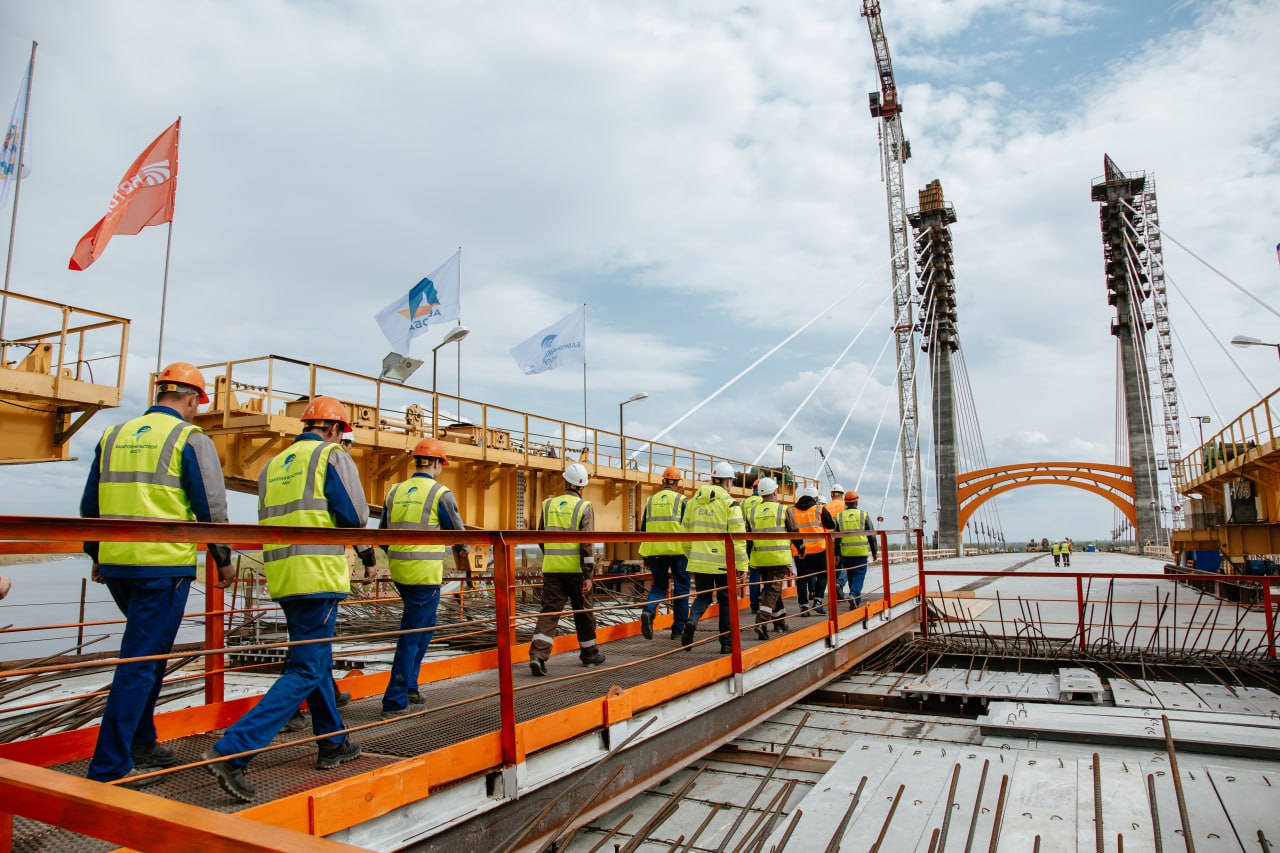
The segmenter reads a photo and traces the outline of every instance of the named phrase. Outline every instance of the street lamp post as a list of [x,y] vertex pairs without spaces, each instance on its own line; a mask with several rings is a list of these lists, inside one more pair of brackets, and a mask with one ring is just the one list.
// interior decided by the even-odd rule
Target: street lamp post
[[780,474],[785,473],[785,453],[793,450],[793,446],[789,443],[779,443],[777,446],[781,447],[780,468]]
[[1231,340],[1231,344],[1236,347],[1245,348],[1253,346],[1259,346],[1272,347],[1276,349],[1279,357],[1280,355],[1280,343],[1275,343],[1265,342],[1251,336],[1237,335]]
[[437,387],[437,373],[438,351],[441,348],[451,343],[459,342],[470,334],[470,330],[462,326],[455,326],[448,332],[439,344],[432,348],[432,386],[433,398],[436,393]]
[[627,404],[640,401],[647,399],[649,395],[645,392],[638,392],[627,399],[619,403],[619,426],[620,454],[619,467],[625,469],[626,465],[625,460],[625,437],[624,432],[623,409]]
[[1203,425],[1211,422],[1211,418],[1208,416],[1189,416],[1190,420],[1197,422],[1200,442],[1199,442],[1202,448],[1204,444],[1203,431]]

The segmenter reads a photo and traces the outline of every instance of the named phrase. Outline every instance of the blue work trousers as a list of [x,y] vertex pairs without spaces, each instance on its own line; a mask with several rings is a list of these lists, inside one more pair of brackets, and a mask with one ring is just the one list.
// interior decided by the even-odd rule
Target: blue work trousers
[[694,572],[693,578],[697,592],[689,619],[696,625],[710,606],[713,598],[718,606],[718,629],[722,646],[731,643],[730,635],[729,594],[727,577],[726,573],[702,573]]
[[423,658],[433,636],[433,631],[420,629],[435,628],[440,597],[440,585],[414,585],[395,583],[403,602],[403,610],[399,630],[417,630],[419,633],[403,634],[398,637],[389,684],[382,701],[383,710],[399,710],[408,706],[408,692],[419,690],[418,679]]
[[868,555],[859,556],[841,556],[842,573],[847,576],[849,587],[849,596],[854,607],[861,606],[862,602],[862,592],[868,565]]
[[[290,647],[283,673],[254,707],[225,732],[214,748],[223,756],[266,747],[296,712],[301,702],[307,701],[314,735],[323,736],[345,728],[336,704],[332,681],[332,643],[316,643]],[[278,601],[286,617],[289,641],[309,640],[334,637],[339,600],[334,598],[294,598]],[[252,756],[230,760],[233,766],[246,767]],[[329,743],[340,746],[346,739],[346,734],[327,739]]]
[[750,609],[752,613],[757,613],[760,607],[761,587],[761,573],[759,568],[751,566],[748,572],[749,595]]
[[690,589],[690,582],[687,570],[687,557],[683,555],[656,555],[645,558],[645,566],[652,574],[653,579],[647,597],[647,603],[644,608],[651,616],[656,616],[659,602],[669,597],[668,589],[675,598],[669,602],[673,615],[672,631],[681,632],[688,618],[688,596]]
[[[105,707],[96,745],[87,775],[91,780],[108,781],[125,776],[133,768],[132,747],[146,748],[157,740],[153,712],[161,687],[166,661],[157,661],[117,665]],[[126,578],[108,577],[104,583],[127,620],[120,647],[121,658],[167,654],[171,652],[186,604],[192,578]]]

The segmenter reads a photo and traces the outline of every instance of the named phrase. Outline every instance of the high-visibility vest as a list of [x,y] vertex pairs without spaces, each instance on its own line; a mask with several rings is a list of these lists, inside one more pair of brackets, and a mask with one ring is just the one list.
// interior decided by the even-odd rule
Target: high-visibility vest
[[[440,530],[439,509],[444,496],[450,493],[449,488],[433,478],[415,476],[392,487],[387,495],[384,510],[388,520],[387,528],[395,530]],[[388,551],[390,573],[394,582],[409,585],[441,585],[443,578],[446,548],[443,543],[430,544],[392,545]]]
[[[773,540],[755,540],[751,542],[750,559],[750,567],[792,566],[789,540],[785,538]],[[753,507],[747,521],[752,532],[786,534],[785,519],[785,509],[781,504],[773,501],[762,501]]]
[[[644,516],[645,532],[656,533],[681,532],[681,516],[685,499],[682,495],[670,489],[663,489],[650,497],[647,502]],[[639,546],[640,557],[657,556],[682,555],[684,551],[682,543],[675,541],[645,542]]]
[[839,514],[845,510],[845,502],[842,497],[830,501],[824,505],[824,508],[829,514],[833,520],[837,518]]
[[749,519],[755,507],[764,501],[763,497],[757,494],[753,494],[745,499],[741,504],[741,507],[744,519]]
[[[342,452],[337,444],[308,440],[295,443],[270,460],[259,477],[259,523],[268,526],[304,526],[322,528],[337,528],[323,490],[332,452]],[[305,544],[285,545],[263,544],[264,569],[271,597],[277,599],[303,594],[330,593],[348,594],[350,587],[349,569],[345,556],[345,547],[340,544]]]
[[[104,519],[195,521],[195,516],[181,482],[182,454],[191,434],[199,428],[167,413],[153,411],[106,431],[100,441],[99,492],[99,514]],[[99,546],[99,563],[105,565],[173,567],[196,567],[198,546],[191,543],[103,542]]]
[[[686,501],[682,522],[684,533],[712,533],[745,532],[745,524],[740,507],[722,487],[714,485],[701,486],[693,497]],[[688,573],[727,574],[727,564],[723,539],[702,541],[683,542],[689,560],[687,568]],[[734,542],[735,566],[737,571],[745,571],[747,566],[747,554],[744,540]]]
[[[848,507],[836,517],[838,530],[842,533],[865,530],[865,524],[868,517],[867,513],[855,507]],[[840,541],[840,556],[866,556],[870,554],[869,540],[865,534],[860,536],[841,536]]]
[[1055,541],[1051,547],[1051,553],[1056,556],[1061,554],[1061,544]]
[[[567,493],[558,497],[545,499],[542,506],[542,529],[549,531],[577,531],[583,514],[591,505],[588,501],[577,495]],[[542,573],[561,573],[582,572],[581,545],[575,542],[557,542],[543,544]]]
[[[822,533],[824,529],[821,518],[822,506],[816,503],[806,510],[791,509],[796,526],[801,533]],[[811,555],[825,551],[826,547],[825,537],[803,537],[804,555]],[[792,545],[792,552],[796,557],[800,555]]]

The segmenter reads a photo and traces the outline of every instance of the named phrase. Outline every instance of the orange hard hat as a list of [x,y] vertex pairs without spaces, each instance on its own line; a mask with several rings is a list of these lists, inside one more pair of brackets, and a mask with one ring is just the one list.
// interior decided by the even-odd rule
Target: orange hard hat
[[413,450],[411,455],[416,458],[421,458],[423,457],[440,459],[444,465],[448,466],[448,460],[442,442],[434,438],[423,438],[416,445]]
[[849,502],[857,501],[859,497],[858,493],[854,490],[849,490],[844,493],[844,501]]
[[207,404],[209,399],[205,390],[205,382],[201,373],[193,364],[184,362],[177,362],[169,365],[156,375],[155,384],[159,390],[181,390],[176,388],[162,388],[161,386],[175,385],[197,390],[200,396],[199,400],[200,404]]
[[682,473],[681,469],[674,465],[670,465],[663,471],[662,478],[664,480],[673,480],[679,482],[682,478]]
[[305,422],[318,422],[325,421],[342,423],[344,433],[351,429],[349,417],[345,406],[335,398],[328,396],[318,396],[311,400],[301,416],[301,420]]

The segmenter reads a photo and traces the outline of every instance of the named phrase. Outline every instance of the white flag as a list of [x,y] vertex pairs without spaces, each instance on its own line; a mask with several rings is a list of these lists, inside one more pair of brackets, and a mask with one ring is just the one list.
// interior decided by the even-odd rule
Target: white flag
[[586,363],[585,347],[586,343],[586,307],[583,306],[561,320],[545,328],[509,350],[524,374],[537,374],[562,366]]
[[375,319],[396,352],[407,355],[412,339],[426,332],[429,324],[456,321],[460,319],[460,250],[412,287],[408,292],[377,313]]
[[[0,146],[0,208],[4,207],[11,187],[17,178],[16,169],[22,132],[22,126],[25,112],[28,83],[29,68],[24,74],[9,122],[3,134],[3,142]],[[29,156],[24,156],[22,178],[26,179],[30,173]]]

